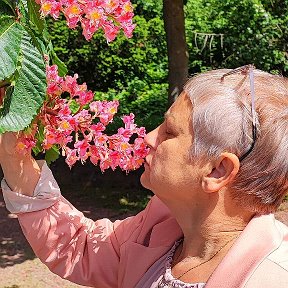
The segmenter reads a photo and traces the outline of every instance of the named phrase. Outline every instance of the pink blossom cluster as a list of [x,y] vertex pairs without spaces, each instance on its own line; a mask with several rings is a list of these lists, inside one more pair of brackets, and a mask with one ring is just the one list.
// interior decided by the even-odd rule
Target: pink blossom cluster
[[[66,156],[66,162],[70,168],[79,160],[83,163],[88,159],[95,165],[99,165],[102,172],[107,169],[119,167],[123,170],[127,171],[139,168],[143,163],[148,152],[148,148],[144,142],[145,131],[145,127],[138,127],[134,122],[134,116],[132,113],[122,117],[124,127],[119,128],[117,133],[113,135],[106,135],[105,130],[107,125],[112,122],[119,105],[118,101],[93,101],[93,92],[88,90],[86,84],[77,84],[77,74],[73,76],[59,77],[58,72],[57,65],[47,66],[46,74],[47,76],[47,98],[41,111],[34,123],[30,132],[23,135],[19,140],[17,148],[21,151],[27,151],[36,146],[37,141],[41,141],[42,150],[45,151],[53,147],[62,150],[62,154]],[[65,92],[69,94],[69,98],[61,98],[61,95]],[[74,104],[74,112],[70,109]],[[40,133],[42,125],[44,132]],[[136,139],[133,142],[131,137]]]
[[130,0],[34,0],[41,6],[40,11],[42,16],[51,15],[54,19],[58,18],[61,12],[65,15],[69,28],[76,28],[80,24],[83,30],[83,34],[86,40],[90,40],[94,34],[99,29],[103,29],[106,38],[108,42],[113,41],[121,29],[128,38],[132,37],[132,33],[136,25],[132,23],[133,13],[133,7]]

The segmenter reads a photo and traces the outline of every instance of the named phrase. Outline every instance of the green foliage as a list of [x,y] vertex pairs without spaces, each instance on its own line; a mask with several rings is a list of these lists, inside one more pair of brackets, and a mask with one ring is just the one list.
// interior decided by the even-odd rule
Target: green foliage
[[[268,71],[277,72],[286,75],[288,70],[287,49],[288,16],[287,12],[288,0],[229,0],[225,1],[207,0],[189,0],[186,6],[186,27],[190,59],[190,72],[193,73],[213,68],[224,67],[236,67],[250,63],[255,63],[256,67]],[[195,32],[224,34],[223,48],[221,45],[221,38],[215,35],[211,42],[211,37],[207,37],[199,35],[195,38]]]
[[23,0],[19,1],[9,0],[0,0],[0,49],[1,53],[0,62],[0,88],[4,86],[8,86],[2,107],[0,107],[0,134],[9,131],[18,131],[26,129],[38,113],[41,106],[46,98],[46,65],[44,62],[44,55],[47,60],[50,58],[52,63],[58,63],[61,74],[67,71],[66,66],[57,58],[52,45],[46,25],[45,20],[41,18],[39,12],[40,6],[33,0]]
[[2,107],[0,107],[0,134],[9,131],[19,131],[27,128],[38,113],[41,106],[46,98],[46,90],[47,86],[46,79],[46,63],[44,63],[44,58],[52,64],[57,63],[59,66],[59,70],[62,75],[67,71],[65,64],[58,59],[55,53],[50,39],[45,20],[39,14],[40,6],[33,0],[23,0],[19,1],[9,0],[0,0],[0,49],[1,53],[0,62],[0,87],[7,87]]
[[[155,83],[149,84],[142,80],[136,78],[129,83],[128,87],[123,88],[120,92],[115,89],[109,89],[108,92],[98,92],[94,95],[96,100],[111,100],[115,99],[119,100],[120,104],[119,111],[118,115],[128,114],[132,111],[135,115],[136,123],[140,126],[145,126],[149,132],[161,123],[163,119],[164,112],[167,108],[167,96],[168,84],[161,84]],[[121,124],[121,118],[117,117],[114,122],[107,127],[112,131],[115,131]]]
[[0,63],[0,82],[11,76],[15,72],[17,63],[18,63],[19,57],[20,48],[22,36],[22,31],[23,29],[21,25],[16,22],[14,17],[10,16],[0,16],[1,25],[0,26],[0,48],[1,52]]
[[52,162],[53,162],[57,160],[59,158],[60,154],[59,150],[56,146],[52,146],[52,148],[51,148],[45,152],[45,160],[49,166]]
[[5,15],[16,16],[15,9],[15,2],[10,0],[0,0],[0,15]]
[[83,37],[80,30],[72,30],[67,28],[65,20],[57,21],[49,21],[50,32],[55,51],[61,60],[66,63],[70,73],[78,72],[80,80],[85,81],[90,88],[95,90],[106,91],[110,88],[119,89],[126,87],[128,83],[136,77],[149,82],[163,83],[166,79],[167,75],[167,59],[166,52],[165,35],[162,21],[158,18],[154,18],[148,21],[144,17],[136,16],[134,20],[137,25],[133,38],[127,40],[124,35],[119,35],[115,41],[108,45],[101,33],[96,33],[91,41],[87,42]]
[[1,52],[0,65],[0,80],[11,85],[7,91],[3,106],[0,111],[0,133],[7,131],[17,131],[22,130],[29,125],[41,106],[45,98],[46,92],[46,83],[45,66],[42,55],[31,43],[31,39],[23,23],[16,21],[13,16],[0,16],[1,25],[0,30],[0,48]]
[[134,0],[133,3],[135,7],[135,14],[143,17],[147,20],[148,20],[159,17],[161,18],[163,13],[162,10],[162,8],[163,4],[161,0],[145,0],[147,1],[139,0]]
[[27,0],[28,14],[30,15],[31,21],[38,31],[38,33],[43,33],[45,27],[45,23],[43,19],[40,18],[40,11],[39,13],[40,8],[39,4],[35,4],[37,3],[33,0]]

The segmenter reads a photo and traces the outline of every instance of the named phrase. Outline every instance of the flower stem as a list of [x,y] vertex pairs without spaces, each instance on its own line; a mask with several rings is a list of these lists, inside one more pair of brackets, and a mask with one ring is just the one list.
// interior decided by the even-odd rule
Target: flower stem
[[4,88],[10,86],[11,83],[8,81],[2,80],[4,81],[0,81],[0,88]]

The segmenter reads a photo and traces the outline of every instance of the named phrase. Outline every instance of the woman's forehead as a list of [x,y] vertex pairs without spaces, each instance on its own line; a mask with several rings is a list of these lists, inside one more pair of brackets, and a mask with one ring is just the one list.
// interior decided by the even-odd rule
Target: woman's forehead
[[171,106],[165,114],[165,118],[169,117],[171,116],[175,118],[177,114],[179,115],[188,113],[190,114],[192,110],[192,104],[190,99],[186,92],[182,92],[178,98],[176,100]]
[[165,114],[165,120],[171,125],[178,130],[185,134],[191,134],[191,126],[192,108],[192,104],[190,99],[187,95],[186,93],[180,95],[170,108]]

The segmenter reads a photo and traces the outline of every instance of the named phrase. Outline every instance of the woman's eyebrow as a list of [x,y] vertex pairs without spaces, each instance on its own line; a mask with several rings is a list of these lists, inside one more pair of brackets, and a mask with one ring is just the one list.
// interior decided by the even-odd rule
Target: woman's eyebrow
[[175,120],[175,116],[169,111],[167,111],[164,115],[164,119],[167,120],[169,118],[173,118],[171,119]]

